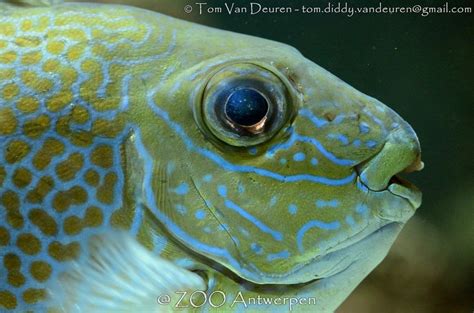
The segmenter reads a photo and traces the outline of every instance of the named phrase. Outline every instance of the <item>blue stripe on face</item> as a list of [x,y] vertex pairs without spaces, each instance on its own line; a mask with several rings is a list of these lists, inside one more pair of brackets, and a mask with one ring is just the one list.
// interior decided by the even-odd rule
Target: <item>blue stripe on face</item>
[[302,242],[304,236],[306,232],[312,228],[319,228],[325,230],[335,230],[339,228],[341,224],[337,221],[332,222],[328,223],[317,220],[312,220],[303,225],[298,231],[296,236],[298,249],[303,254],[304,250]]
[[288,209],[289,213],[293,215],[296,214],[297,210],[297,206],[294,204],[290,204],[288,207]]
[[195,213],[195,217],[199,220],[201,220],[205,218],[206,214],[203,210],[197,210]]
[[259,278],[258,271],[250,271],[242,266],[226,249],[206,244],[195,238],[182,229],[171,219],[158,208],[156,202],[155,195],[152,189],[152,176],[153,160],[141,141],[141,134],[140,129],[136,127],[132,127],[137,138],[135,142],[135,146],[144,162],[144,192],[145,200],[150,210],[165,226],[168,229],[177,236],[199,251],[225,259],[233,267],[244,275],[258,279]]
[[350,215],[349,215],[347,216],[346,216],[345,220],[348,225],[351,226],[351,227],[356,225],[354,218]]
[[[252,173],[280,181],[285,182],[305,181],[332,186],[339,186],[351,183],[355,177],[355,173],[340,179],[335,179],[307,174],[293,175],[284,175],[260,168],[251,166],[244,166],[236,165],[228,161],[216,154],[208,150],[195,145],[192,140],[188,137],[183,129],[179,124],[175,122],[169,117],[169,113],[157,106],[153,99],[153,95],[157,92],[154,90],[147,95],[147,103],[157,116],[161,118],[181,139],[189,151],[195,152],[210,160],[225,170],[246,173]],[[301,137],[299,140],[312,143],[322,150],[323,154],[336,164],[349,166],[354,164],[355,162],[351,160],[338,159],[330,153],[324,149],[322,145],[313,138],[305,137]]]
[[251,246],[252,251],[253,251],[258,254],[261,254],[263,252],[263,248],[257,243],[252,243]]
[[293,132],[288,140],[285,142],[277,144],[269,148],[265,156],[272,158],[274,154],[280,150],[285,150],[289,149],[297,142],[303,142],[308,143],[312,145],[322,154],[330,161],[337,165],[344,166],[350,166],[354,165],[357,161],[346,159],[341,159],[337,157],[325,149],[325,148],[319,141],[312,137],[304,136],[300,135],[295,132]]
[[307,118],[318,128],[320,128],[328,124],[328,121],[325,120],[317,117],[309,110],[307,109],[303,109],[299,110],[299,115]]
[[333,199],[331,200],[326,201],[324,200],[316,200],[316,203],[315,201],[316,206],[320,208],[325,207],[335,207],[339,206],[339,201],[337,199]]
[[227,195],[227,187],[224,185],[219,185],[217,191],[218,189],[218,194],[222,197],[226,197]]
[[368,210],[369,210],[367,206],[368,205],[362,204],[361,203],[357,205],[356,210],[357,213],[364,216],[368,215]]
[[256,226],[262,231],[271,235],[275,240],[282,241],[283,239],[283,235],[279,232],[272,229],[246,211],[230,200],[226,199],[225,202],[225,206],[234,211],[252,223]]
[[326,136],[330,139],[338,140],[338,141],[342,143],[340,144],[347,145],[349,144],[349,138],[348,140],[347,136],[340,134],[329,134]]
[[175,190],[174,188],[174,192],[179,195],[183,195],[187,194],[189,190],[189,186],[185,183],[181,183]]
[[304,161],[306,157],[304,153],[300,152],[299,152],[295,154],[294,153],[293,160],[299,162]]
[[268,254],[267,256],[267,260],[269,261],[273,261],[279,259],[287,259],[290,255],[290,253],[286,250],[276,253],[272,254]]

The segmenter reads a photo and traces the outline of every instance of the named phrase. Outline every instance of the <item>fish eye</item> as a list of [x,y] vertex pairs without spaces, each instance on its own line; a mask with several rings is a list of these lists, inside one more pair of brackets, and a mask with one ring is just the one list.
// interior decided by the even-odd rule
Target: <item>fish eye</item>
[[292,99],[291,92],[283,78],[274,71],[255,64],[245,63],[228,65],[212,75],[204,89],[200,112],[203,126],[210,133],[220,141],[232,146],[241,147],[247,147],[257,145],[269,140],[291,119],[292,105]]
[[[224,105],[224,111],[228,122],[241,127],[251,127],[265,122],[269,107],[268,101],[264,95],[258,91],[250,88],[239,88],[231,93]],[[255,126],[256,130],[259,128]]]

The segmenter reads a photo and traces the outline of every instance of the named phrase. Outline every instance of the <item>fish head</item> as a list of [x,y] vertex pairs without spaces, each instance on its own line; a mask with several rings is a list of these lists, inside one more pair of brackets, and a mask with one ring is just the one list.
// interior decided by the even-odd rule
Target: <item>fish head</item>
[[171,76],[149,99],[149,105],[160,122],[147,123],[153,125],[162,124],[166,135],[149,132],[153,138],[147,145],[156,145],[151,150],[166,166],[166,188],[157,187],[164,196],[148,197],[155,214],[172,236],[189,249],[212,263],[225,267],[245,280],[259,284],[298,284],[335,275],[348,267],[361,252],[370,256],[370,244],[367,251],[354,251],[351,247],[365,240],[378,240],[373,235],[388,225],[395,226],[382,246],[374,244],[373,249],[388,249],[401,227],[414,213],[421,203],[421,194],[413,185],[396,176],[401,171],[421,170],[420,147],[415,131],[401,117],[381,102],[358,91],[303,56],[295,49],[283,44],[252,37],[202,28],[190,30],[181,43],[187,47],[178,58],[182,69]]

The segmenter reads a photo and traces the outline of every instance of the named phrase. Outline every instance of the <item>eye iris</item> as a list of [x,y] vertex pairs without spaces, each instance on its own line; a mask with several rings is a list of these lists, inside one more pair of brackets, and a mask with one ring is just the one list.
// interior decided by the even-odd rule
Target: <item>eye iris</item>
[[252,89],[239,89],[231,94],[226,103],[225,110],[226,115],[233,122],[245,126],[251,126],[261,121],[266,115],[268,111],[268,103],[265,97],[258,92]]

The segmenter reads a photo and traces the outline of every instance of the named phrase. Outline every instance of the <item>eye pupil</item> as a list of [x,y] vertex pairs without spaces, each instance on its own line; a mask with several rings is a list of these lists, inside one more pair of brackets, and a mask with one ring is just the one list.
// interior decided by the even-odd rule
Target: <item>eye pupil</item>
[[251,89],[238,89],[231,94],[225,105],[225,112],[228,118],[233,122],[243,126],[251,126],[260,122],[266,115],[268,111],[268,103],[266,98],[262,94],[255,90]]

